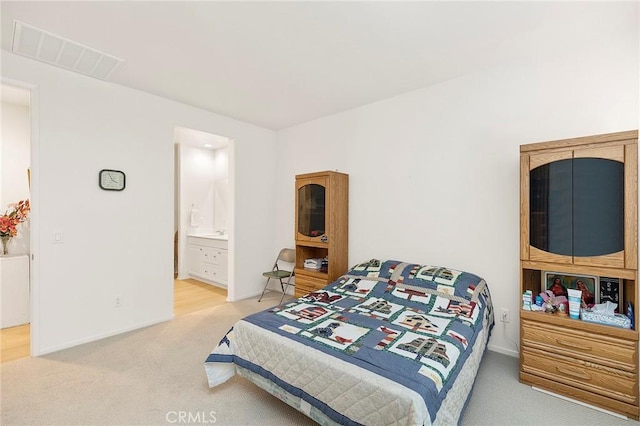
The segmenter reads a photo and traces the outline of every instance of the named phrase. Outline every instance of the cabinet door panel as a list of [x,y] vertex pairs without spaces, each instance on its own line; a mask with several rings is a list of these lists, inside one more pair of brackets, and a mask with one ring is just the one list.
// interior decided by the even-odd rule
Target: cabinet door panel
[[573,236],[574,256],[579,257],[598,256],[621,252],[624,248],[624,166],[622,162],[598,158],[576,158],[573,162]]
[[296,204],[297,208],[296,217],[296,239],[300,240],[315,241],[322,241],[329,233],[330,220],[327,216],[328,198],[329,194],[327,190],[328,183],[326,178],[320,177],[321,178],[301,179],[296,182]]
[[203,275],[203,269],[204,253],[202,247],[193,245],[188,245],[188,270],[190,274],[199,275]]
[[[602,258],[602,266],[621,267],[620,255],[625,250],[625,213],[624,209],[625,195],[625,164],[619,160],[624,158],[624,147],[608,147],[576,150],[572,159],[564,151],[531,156],[529,179],[529,239],[531,247],[531,259],[536,260],[555,261],[562,263],[571,256],[577,264],[600,265],[598,258]],[[544,254],[543,258],[533,255],[536,253]]]
[[312,183],[304,186],[298,189],[298,195],[300,202],[298,206],[298,232],[309,237],[315,237],[325,234],[325,205],[326,191],[324,186]]
[[571,159],[565,159],[538,166],[530,171],[530,242],[532,246],[546,252],[567,256],[572,256],[573,252],[572,239],[572,182],[573,168]]

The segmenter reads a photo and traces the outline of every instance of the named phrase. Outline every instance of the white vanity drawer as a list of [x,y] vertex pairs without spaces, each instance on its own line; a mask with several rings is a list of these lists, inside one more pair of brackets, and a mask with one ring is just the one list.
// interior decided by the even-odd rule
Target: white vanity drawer
[[189,274],[205,281],[209,281],[219,284],[227,285],[228,277],[228,262],[227,241],[209,238],[196,237],[188,236],[188,256]]

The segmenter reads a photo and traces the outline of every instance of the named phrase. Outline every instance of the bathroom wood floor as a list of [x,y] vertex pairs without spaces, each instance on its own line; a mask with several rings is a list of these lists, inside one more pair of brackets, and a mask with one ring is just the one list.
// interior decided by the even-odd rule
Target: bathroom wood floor
[[[191,279],[184,280],[174,280],[174,315],[178,316],[208,308],[222,304],[226,302],[227,293],[226,289],[210,285]],[[0,330],[0,362],[4,363],[29,356],[30,352],[30,325],[28,324]]]

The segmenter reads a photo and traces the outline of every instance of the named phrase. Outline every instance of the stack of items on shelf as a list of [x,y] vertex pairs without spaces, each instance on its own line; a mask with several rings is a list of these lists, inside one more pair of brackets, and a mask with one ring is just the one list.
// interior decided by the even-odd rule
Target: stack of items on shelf
[[305,259],[304,264],[304,268],[307,269],[319,271],[326,272],[328,268],[328,259],[326,258],[311,258],[309,259]]
[[[555,313],[563,315],[569,314],[570,318],[575,319],[579,318],[584,321],[600,324],[609,325],[628,329],[633,328],[633,310],[631,302],[627,302],[627,310],[626,315],[616,312],[618,305],[609,301],[587,307],[580,305],[579,296],[576,302],[572,303],[572,297],[566,298],[561,296],[555,298],[548,294],[550,290],[535,297],[535,304],[533,301],[532,292],[528,290],[523,293],[523,298],[522,309],[528,311],[543,311],[549,313]],[[546,301],[544,296],[547,296]]]

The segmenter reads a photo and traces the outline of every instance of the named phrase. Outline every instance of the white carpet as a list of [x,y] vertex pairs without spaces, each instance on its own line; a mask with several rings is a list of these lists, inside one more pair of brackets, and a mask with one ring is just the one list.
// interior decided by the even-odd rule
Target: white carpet
[[[309,419],[245,380],[237,377],[214,389],[207,388],[203,362],[209,352],[237,319],[277,303],[275,299],[258,303],[254,300],[231,303],[180,317],[172,321],[37,358],[19,360],[3,364],[1,372],[2,425],[149,425],[175,424],[260,425],[297,425],[314,424]],[[624,420],[534,391],[517,381],[518,359],[487,351],[461,425],[640,425],[636,422]]]

